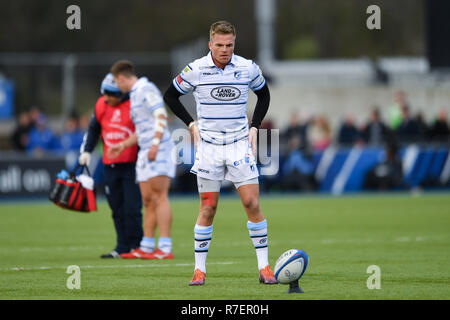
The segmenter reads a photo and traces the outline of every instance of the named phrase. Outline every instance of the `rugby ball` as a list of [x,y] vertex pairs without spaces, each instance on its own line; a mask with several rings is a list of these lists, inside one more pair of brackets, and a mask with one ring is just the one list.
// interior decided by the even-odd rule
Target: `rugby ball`
[[282,254],[278,259],[275,264],[274,275],[278,282],[282,284],[288,284],[297,280],[301,278],[304,273],[305,272],[309,262],[309,258],[307,254],[303,251],[299,249],[290,249]]

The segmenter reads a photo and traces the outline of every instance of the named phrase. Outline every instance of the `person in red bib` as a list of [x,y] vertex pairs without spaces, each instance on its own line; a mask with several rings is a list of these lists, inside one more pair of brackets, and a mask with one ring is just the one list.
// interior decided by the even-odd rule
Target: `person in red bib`
[[112,213],[117,239],[115,249],[101,256],[103,258],[120,258],[120,254],[138,248],[143,235],[142,224],[142,201],[139,186],[136,181],[135,172],[135,167],[138,149],[136,145],[126,149],[117,157],[113,159],[107,157],[110,146],[120,143],[135,133],[135,128],[130,116],[130,103],[128,94],[122,94],[114,81],[113,76],[109,72],[100,86],[102,95],[97,101],[94,112],[87,132],[84,137],[80,151],[79,164],[84,165],[90,165],[91,155],[100,137],[103,143],[103,154],[105,194]]

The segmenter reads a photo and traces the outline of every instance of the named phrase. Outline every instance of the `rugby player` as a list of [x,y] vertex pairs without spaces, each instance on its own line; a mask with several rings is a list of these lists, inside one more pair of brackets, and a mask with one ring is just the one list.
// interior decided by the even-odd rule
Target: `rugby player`
[[[194,228],[195,250],[195,261],[194,274],[189,285],[201,285],[205,284],[206,266],[206,259],[213,233],[213,222],[217,207],[222,179],[226,179],[234,183],[248,218],[247,227],[256,251],[260,283],[273,284],[277,283],[268,261],[267,222],[261,211],[259,203],[259,175],[255,160],[258,128],[269,107],[270,95],[268,87],[260,69],[254,62],[234,54],[236,32],[234,26],[224,20],[211,24],[209,47],[210,51],[207,55],[188,64],[180,74],[173,79],[172,83],[165,92],[164,99],[171,110],[188,126],[193,137],[196,150],[195,160],[191,172],[197,175],[197,184],[200,197],[200,211]],[[179,97],[192,91],[196,101],[198,122],[193,119],[179,100]],[[249,88],[257,95],[257,102],[249,130],[246,110]]]
[[[171,178],[175,177],[175,163],[171,156],[174,145],[167,127],[167,114],[162,95],[156,86],[145,77],[137,78],[133,64],[125,59],[117,62],[112,66],[111,71],[118,86],[123,93],[129,92],[131,107],[130,116],[136,128],[136,132],[126,140],[109,148],[109,157],[116,157],[129,147],[138,144],[139,148],[138,157],[136,164],[136,175],[140,188],[144,206],[144,236],[138,248],[126,254],[121,254],[121,258],[162,259],[173,259],[171,233],[172,213],[168,197],[168,192]],[[158,245],[155,247],[155,230],[158,225],[159,231]]]

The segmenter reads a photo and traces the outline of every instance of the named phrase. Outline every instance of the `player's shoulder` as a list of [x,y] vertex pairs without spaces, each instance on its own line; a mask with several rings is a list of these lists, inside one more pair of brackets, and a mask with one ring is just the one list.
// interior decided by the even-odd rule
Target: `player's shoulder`
[[136,84],[136,86],[133,91],[134,91],[134,93],[140,96],[141,95],[150,92],[159,92],[159,90],[155,84],[146,77],[141,77]]
[[232,59],[233,59],[234,64],[238,67],[244,67],[251,68],[258,67],[256,63],[252,59],[248,59],[236,54],[234,54]]
[[208,56],[203,56],[187,64],[183,70],[182,71],[183,74],[192,73],[197,73],[201,71],[209,66]]

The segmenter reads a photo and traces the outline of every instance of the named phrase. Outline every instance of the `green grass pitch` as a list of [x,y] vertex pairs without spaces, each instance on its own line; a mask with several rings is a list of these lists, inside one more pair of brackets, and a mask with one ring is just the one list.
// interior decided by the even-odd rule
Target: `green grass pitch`
[[[317,196],[289,197],[262,196],[261,207],[268,221],[269,243],[269,257],[272,268],[279,255],[288,249],[299,248],[309,253],[310,265],[300,282],[305,294],[286,294],[287,286],[282,284],[267,286],[259,284],[255,253],[246,228],[246,217],[237,195],[220,199],[214,226],[213,238],[208,256],[206,285],[201,287],[188,287],[193,271],[193,230],[199,205],[197,199],[170,198],[174,216],[172,230],[175,260],[100,260],[99,255],[113,249],[115,235],[110,212],[106,202],[98,201],[98,212],[87,214],[66,211],[44,201],[0,204],[0,299],[151,299],[192,300],[217,299],[221,300],[250,299],[450,299],[450,196],[446,194],[413,196],[405,195],[390,195],[348,196],[338,198]],[[68,290],[66,268],[71,265],[78,265],[81,271],[81,289]],[[367,284],[369,265],[378,265],[381,271],[381,289],[368,290]]]

